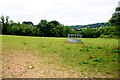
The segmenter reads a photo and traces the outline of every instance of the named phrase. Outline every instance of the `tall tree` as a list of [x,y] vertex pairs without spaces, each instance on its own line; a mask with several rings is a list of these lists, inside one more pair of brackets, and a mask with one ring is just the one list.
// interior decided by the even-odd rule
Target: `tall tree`
[[46,36],[48,30],[48,26],[47,28],[48,24],[47,20],[41,20],[37,26],[36,27],[40,30],[41,34],[41,36]]
[[60,30],[61,32],[62,23],[61,25],[58,21],[52,20],[54,21],[50,21],[48,24],[49,31],[49,35],[47,35],[51,37],[52,36],[60,36],[61,35]]
[[6,22],[8,25],[9,21],[9,16],[6,16]]
[[3,25],[2,27],[2,22],[0,20],[0,34],[2,34],[2,29]]
[[114,12],[110,20],[109,21],[111,25],[111,26],[115,26],[116,30],[116,31],[119,35],[120,27],[120,7],[117,7],[115,10],[115,14]]
[[2,28],[3,35],[5,33],[7,33],[7,29],[6,22],[5,20],[9,21],[8,20],[8,17],[6,17],[6,20],[5,17],[3,15],[0,17],[2,24],[3,27]]
[[3,15],[0,17],[0,18],[3,25],[5,24],[5,19]]

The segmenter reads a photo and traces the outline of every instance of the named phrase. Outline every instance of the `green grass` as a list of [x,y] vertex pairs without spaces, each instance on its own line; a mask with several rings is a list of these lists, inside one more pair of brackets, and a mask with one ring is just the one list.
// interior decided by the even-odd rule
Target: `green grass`
[[[96,70],[101,73],[106,75],[111,75],[114,77],[118,77],[118,51],[119,53],[118,46],[118,40],[116,39],[92,38],[84,38],[82,39],[83,43],[78,44],[70,43],[67,42],[67,38],[63,38],[47,37],[36,37],[18,36],[6,35],[2,35],[2,47],[4,50],[8,49],[12,49],[27,50],[32,51],[36,50],[40,53],[34,54],[33,52],[33,54],[41,57],[50,54],[51,57],[55,55],[57,55],[62,59],[58,62],[61,64],[74,67],[78,67],[77,71],[95,72],[95,70]],[[49,62],[49,64],[52,63],[54,63],[54,59],[53,58],[53,62]]]

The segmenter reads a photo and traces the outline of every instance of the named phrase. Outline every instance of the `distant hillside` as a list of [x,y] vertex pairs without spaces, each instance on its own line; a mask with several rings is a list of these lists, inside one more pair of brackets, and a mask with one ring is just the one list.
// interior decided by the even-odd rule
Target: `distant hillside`
[[96,28],[109,27],[110,26],[109,23],[105,22],[101,23],[98,23],[85,25],[75,25],[69,26],[73,29],[78,28],[76,29],[83,28]]

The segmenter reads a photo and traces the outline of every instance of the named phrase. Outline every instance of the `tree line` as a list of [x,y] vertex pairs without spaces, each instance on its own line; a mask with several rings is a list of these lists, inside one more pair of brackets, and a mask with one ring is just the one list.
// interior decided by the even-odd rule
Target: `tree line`
[[11,20],[9,22],[9,18],[10,17],[6,16],[7,17],[1,16],[1,19],[0,24],[2,28],[2,34],[12,35],[16,35],[29,36],[35,36],[50,37],[64,37],[71,32],[71,30],[69,26],[65,26],[61,24],[57,21],[53,20],[55,21],[51,21],[49,22],[46,20],[41,20],[37,25],[33,25],[33,23],[31,21],[29,22],[24,21],[23,23],[17,22],[19,23],[15,23],[15,22]]
[[35,25],[30,21],[23,21],[23,23],[17,22],[17,23],[12,20],[9,20],[9,16],[3,16],[3,14],[0,18],[0,27],[2,31],[2,34],[11,35],[16,35],[29,36],[33,36],[50,37],[67,37],[68,34],[79,34],[83,35],[81,36],[85,38],[89,38],[106,37],[113,37],[114,35],[118,35],[119,33],[120,27],[119,29],[120,25],[120,7],[117,7],[114,14],[113,13],[112,17],[109,21],[109,23],[113,26],[108,26],[100,28],[78,28],[80,29],[76,28],[74,29],[69,26],[66,26],[55,20],[51,21],[44,20],[40,20],[40,22],[36,25]]

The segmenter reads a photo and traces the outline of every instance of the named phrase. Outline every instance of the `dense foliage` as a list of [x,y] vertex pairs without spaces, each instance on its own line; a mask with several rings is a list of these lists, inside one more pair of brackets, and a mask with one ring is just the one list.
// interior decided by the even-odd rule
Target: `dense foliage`
[[81,34],[83,36],[81,37],[90,38],[95,38],[100,37],[104,38],[102,37],[110,38],[114,37],[116,35],[115,30],[115,28],[113,27],[108,27],[104,28],[97,28],[99,29],[94,28],[90,28],[84,29],[85,28],[81,29],[76,29],[76,31],[75,31],[77,34]]
[[[2,16],[1,15],[0,28],[2,28],[2,34],[13,35],[31,36],[35,36],[50,37],[67,37],[68,34],[80,34],[83,36],[81,37],[87,38],[91,38],[104,37],[108,37],[110,38],[114,36],[115,35],[117,35],[117,33],[115,33],[116,28],[114,27],[110,27],[110,26],[108,27],[108,23],[100,23],[102,24],[98,23],[100,24],[97,23],[96,25],[95,24],[92,25],[95,25],[96,27],[97,24],[99,26],[103,25],[102,27],[94,28],[89,27],[90,25],[86,28],[71,28],[71,26],[65,26],[57,21],[54,20],[49,22],[50,21],[45,20],[41,20],[37,25],[34,25],[31,21],[25,22],[27,21],[23,21],[23,23],[16,23],[13,21],[8,19],[10,18],[7,15],[6,17]],[[106,24],[107,26],[105,26]]]
[[117,7],[115,10],[115,14],[114,12],[110,20],[109,21],[112,26],[115,26],[116,32],[118,34],[119,34],[120,28],[120,7]]
[[11,20],[9,22],[9,18],[10,17],[6,16],[7,17],[1,16],[0,27],[2,27],[2,34],[12,35],[16,35],[31,36],[36,36],[51,37],[64,37],[68,35],[68,34],[72,32],[69,26],[65,26],[61,24],[57,21],[52,21],[48,22],[47,20],[42,20],[38,23],[40,24],[34,25],[33,24],[31,21],[27,22],[25,20],[22,24],[18,22],[19,23],[15,23],[15,22]]

